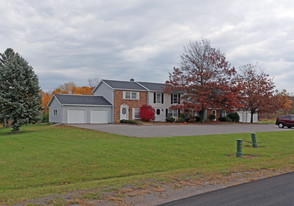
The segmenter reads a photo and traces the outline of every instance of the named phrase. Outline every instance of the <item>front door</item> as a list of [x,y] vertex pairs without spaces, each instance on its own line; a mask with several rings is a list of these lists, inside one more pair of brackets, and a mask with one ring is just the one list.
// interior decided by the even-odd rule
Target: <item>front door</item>
[[155,115],[155,121],[157,121],[161,122],[165,121],[164,116],[164,110],[159,108],[157,110],[155,107],[155,112],[154,117]]
[[121,105],[120,110],[120,120],[124,119],[127,120],[128,120],[128,115],[129,117],[128,113],[129,107],[126,105]]

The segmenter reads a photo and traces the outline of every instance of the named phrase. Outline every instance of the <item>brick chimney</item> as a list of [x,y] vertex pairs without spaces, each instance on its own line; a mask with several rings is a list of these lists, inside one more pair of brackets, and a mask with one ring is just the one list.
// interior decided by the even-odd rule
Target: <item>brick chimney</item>
[[131,78],[130,81],[133,82],[134,82],[134,78]]

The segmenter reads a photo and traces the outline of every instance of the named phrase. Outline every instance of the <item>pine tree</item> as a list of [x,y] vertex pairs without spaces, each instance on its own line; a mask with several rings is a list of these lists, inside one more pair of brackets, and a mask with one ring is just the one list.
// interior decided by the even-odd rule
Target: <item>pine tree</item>
[[[14,53],[13,49],[9,48],[8,49],[7,48],[3,54],[0,53],[0,73],[1,71],[1,70],[5,65],[6,64],[15,56],[15,51]],[[0,117],[0,123],[4,124],[3,125],[3,127],[9,127],[9,124],[7,120]],[[0,113],[2,113],[1,111],[0,109]]]
[[38,121],[38,117],[41,106],[41,102],[40,89],[37,75],[34,73],[33,68],[29,66],[28,62],[17,53],[7,62],[2,66],[0,76],[0,119],[5,119],[10,121],[13,128],[12,132],[19,132],[20,127],[26,124],[30,123],[34,123]]
[[0,53],[0,67],[3,66],[10,60],[15,56],[15,51],[14,53],[13,49],[9,48],[8,49],[7,48],[3,54]]

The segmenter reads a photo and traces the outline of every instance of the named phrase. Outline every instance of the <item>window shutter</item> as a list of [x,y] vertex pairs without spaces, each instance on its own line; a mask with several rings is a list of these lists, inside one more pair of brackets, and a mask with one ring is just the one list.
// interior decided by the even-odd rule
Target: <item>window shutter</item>
[[164,94],[162,92],[162,105],[164,102]]
[[171,104],[173,104],[173,94],[171,94]]
[[178,102],[180,105],[180,94],[178,94]]
[[126,92],[124,91],[123,91],[123,98],[124,100],[126,96]]
[[139,95],[140,97],[140,91],[139,93],[138,91],[136,96],[138,101],[140,99]]
[[154,103],[156,103],[156,93],[154,91]]
[[166,109],[166,117],[168,117],[168,109]]

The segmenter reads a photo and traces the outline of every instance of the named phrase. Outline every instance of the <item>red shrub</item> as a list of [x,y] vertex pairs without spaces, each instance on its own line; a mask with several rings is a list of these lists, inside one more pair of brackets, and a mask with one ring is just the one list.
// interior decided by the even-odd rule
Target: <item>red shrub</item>
[[141,119],[145,121],[149,121],[154,119],[154,115],[155,111],[153,107],[149,105],[144,104],[146,105],[143,105],[140,107],[140,111],[139,115]]

